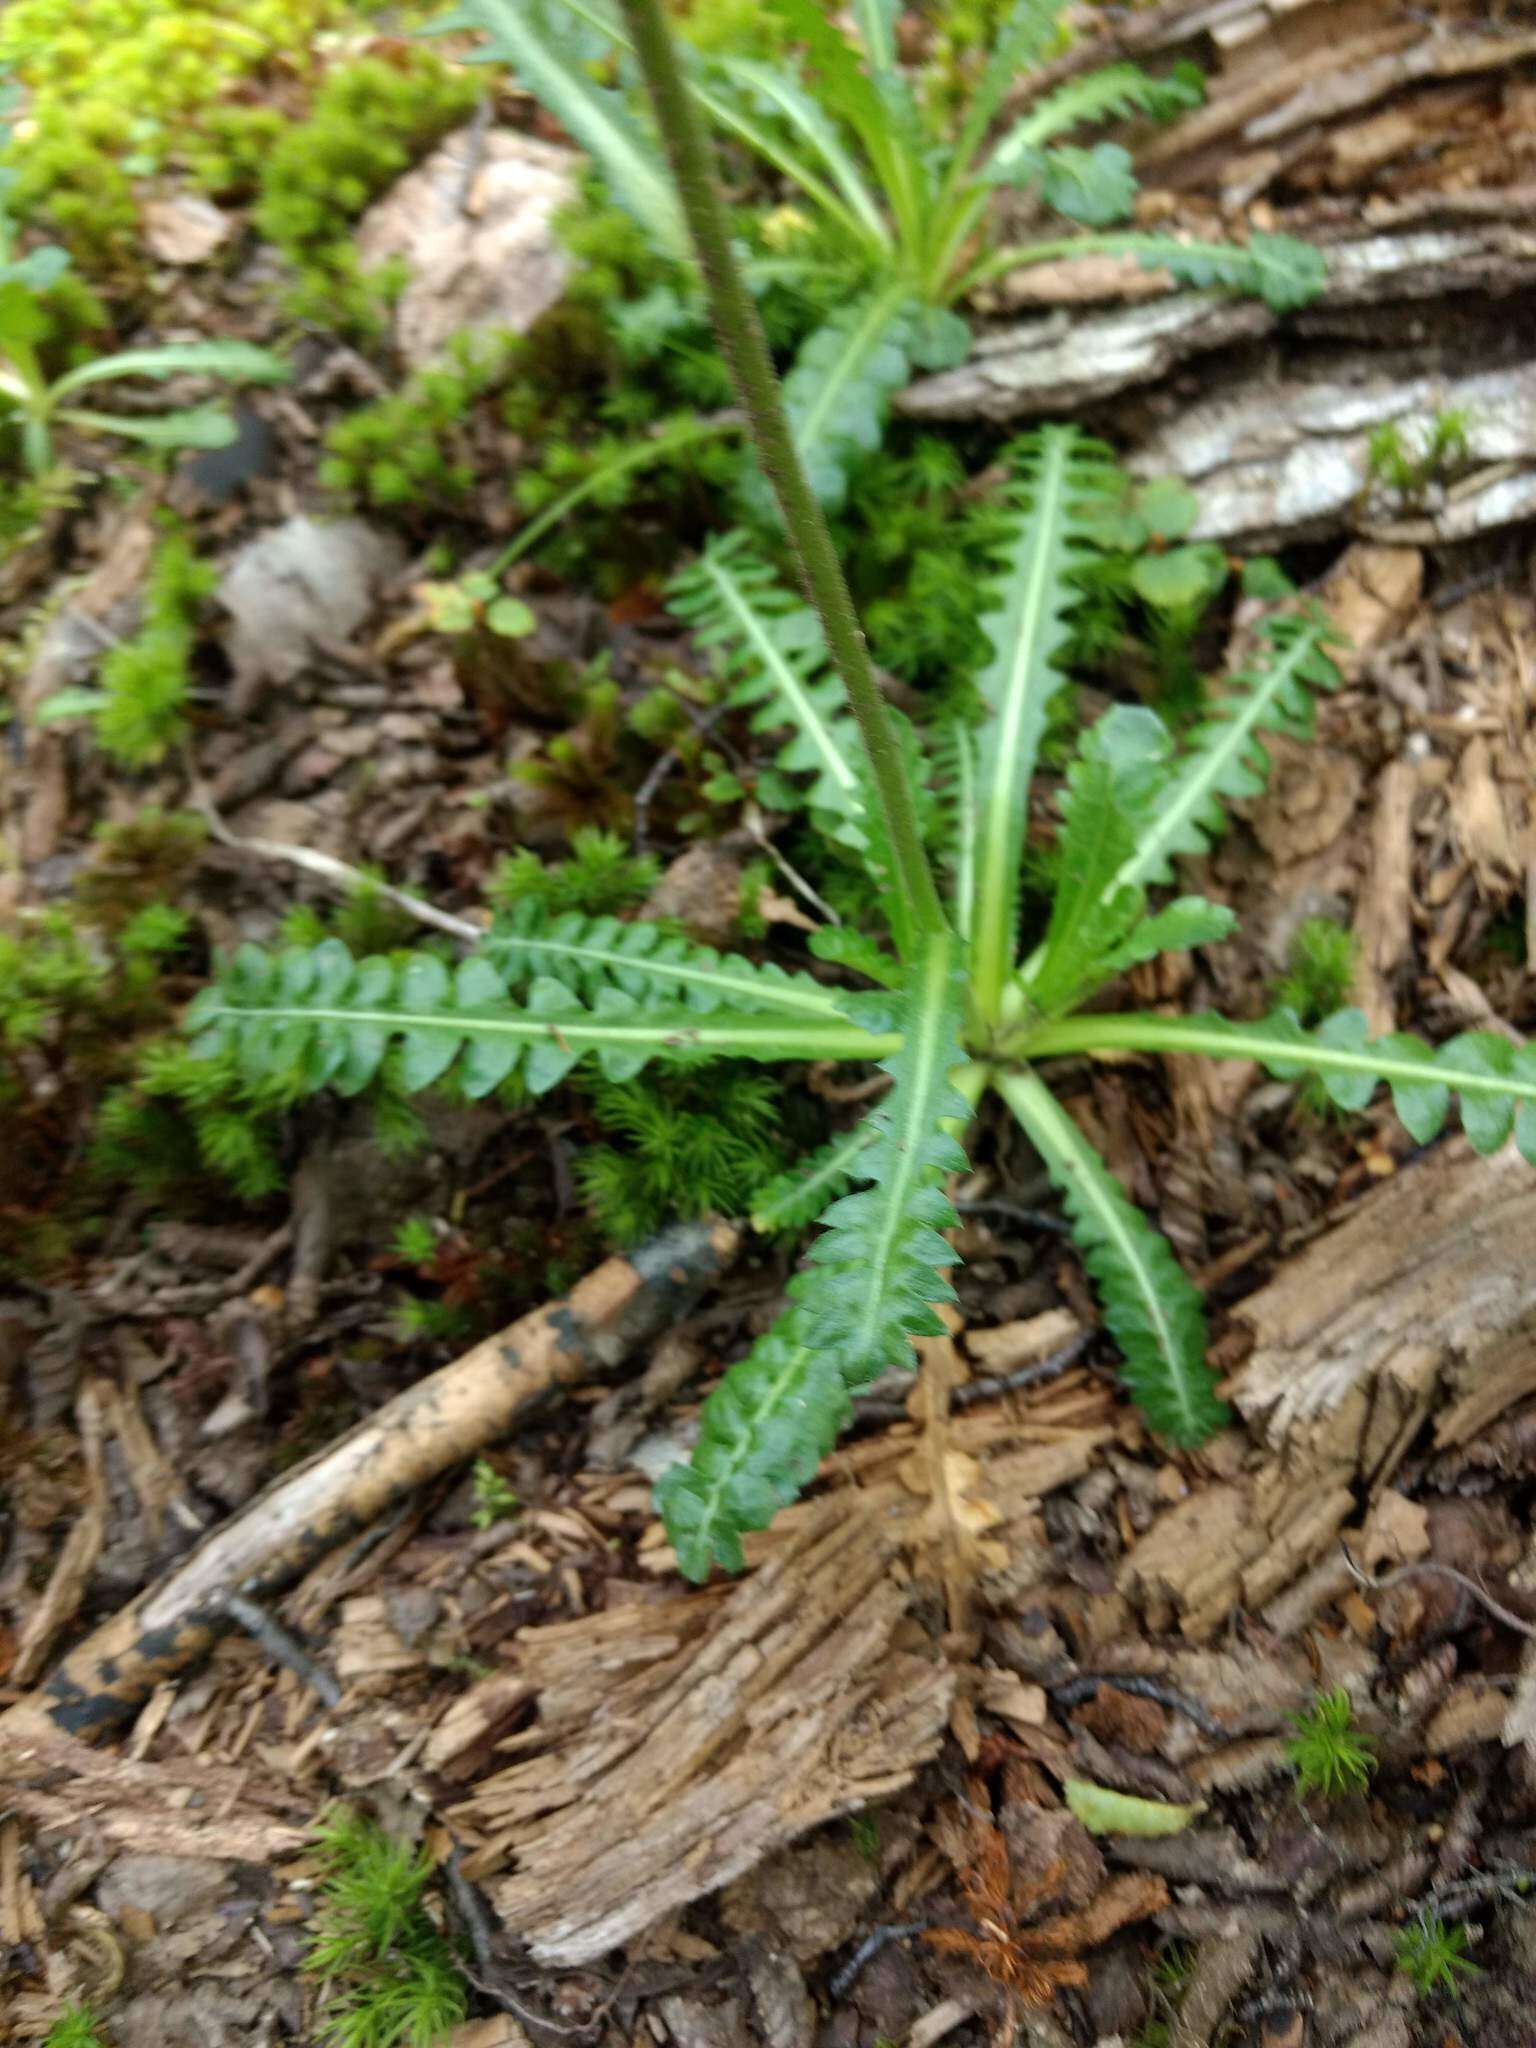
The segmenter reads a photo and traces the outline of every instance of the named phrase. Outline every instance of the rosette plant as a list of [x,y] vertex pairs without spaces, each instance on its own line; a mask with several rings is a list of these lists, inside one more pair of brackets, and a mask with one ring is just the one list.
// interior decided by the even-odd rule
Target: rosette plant
[[1196,1445],[1221,1425],[1199,1292],[1049,1088],[1050,1061],[1062,1055],[1192,1053],[1251,1058],[1281,1077],[1314,1076],[1341,1107],[1359,1110],[1384,1080],[1408,1129],[1422,1142],[1441,1128],[1455,1093],[1473,1146],[1488,1152],[1510,1135],[1536,1160],[1536,1054],[1479,1032],[1434,1049],[1405,1034],[1370,1042],[1360,1014],[1342,1010],[1311,1032],[1285,1011],[1259,1022],[1092,1010],[1092,999],[1131,964],[1226,937],[1231,911],[1195,895],[1153,899],[1222,826],[1225,802],[1262,789],[1263,733],[1308,734],[1314,693],[1336,682],[1323,617],[1304,608],[1272,616],[1257,634],[1254,658],[1178,745],[1146,707],[1116,707],[1082,735],[1063,781],[1055,892],[1042,929],[1023,934],[1021,879],[1032,781],[1113,465],[1072,427],[1045,427],[1028,443],[1013,490],[1013,522],[983,607],[990,655],[976,681],[985,717],[922,737],[887,707],[873,673],[822,510],[801,464],[713,176],[708,142],[656,0],[623,0],[629,32],[673,158],[677,192],[764,472],[771,481],[806,597],[783,590],[739,535],[717,540],[674,586],[673,608],[722,664],[762,729],[786,729],[779,780],[868,875],[882,912],[879,931],[824,930],[811,945],[842,981],[699,948],[657,925],[518,911],[454,968],[430,952],[357,961],[337,942],[271,955],[246,947],[191,1008],[196,1044],[316,1089],[361,1090],[388,1064],[396,1084],[425,1089],[453,1071],[467,1094],[488,1095],[515,1074],[538,1095],[586,1059],[623,1081],[656,1064],[710,1060],[878,1062],[890,1080],[877,1108],[760,1205],[764,1225],[820,1218],[784,1313],[706,1400],[696,1450],[659,1481],[659,1504],[686,1574],[742,1565],[741,1539],[804,1488],[850,1415],[850,1395],[887,1369],[913,1363],[911,1338],[941,1329],[935,1305],[952,1296],[948,1177],[964,1165],[963,1135],[984,1092],[995,1091],[1036,1148],[1059,1192],[1134,1398],[1152,1428],[1177,1445]]

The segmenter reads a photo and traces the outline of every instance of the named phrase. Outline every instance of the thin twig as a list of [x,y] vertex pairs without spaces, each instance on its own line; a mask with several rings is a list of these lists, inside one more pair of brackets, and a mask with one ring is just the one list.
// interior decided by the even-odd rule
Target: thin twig
[[1071,1234],[1071,1226],[1057,1213],[1024,1206],[1002,1198],[981,1198],[956,1202],[955,1206],[960,1214],[996,1214],[1029,1227],[1066,1237]]
[[1156,1679],[1139,1674],[1111,1672],[1083,1672],[1059,1684],[1046,1687],[1054,1705],[1067,1709],[1091,1699],[1104,1684],[1131,1695],[1152,1701],[1180,1714],[1204,1733],[1216,1739],[1226,1740],[1230,1732],[1197,1701]]
[[1529,1908],[1536,1904],[1531,1894],[1536,1888],[1536,1869],[1525,1866],[1509,1865],[1476,1876],[1431,1887],[1426,1899],[1441,1905],[1459,1906],[1481,1897],[1496,1895],[1509,1902]]
[[226,847],[265,859],[286,861],[351,894],[361,890],[375,893],[414,918],[471,945],[477,945],[486,937],[482,927],[444,911],[398,887],[381,882],[338,858],[307,847],[236,835],[223,821],[205,790],[193,779],[192,802],[207,823],[214,838]]
[[1044,1359],[1022,1367],[1007,1375],[974,1378],[954,1390],[953,1398],[957,1406],[966,1406],[1044,1383],[1061,1376],[1081,1358],[1099,1333],[1088,1327],[1078,1332],[1064,1345]]
[[1417,1577],[1439,1577],[1454,1583],[1472,1596],[1507,1627],[1529,1639],[1536,1640],[1536,1624],[1518,1615],[1498,1602],[1477,1580],[1453,1567],[1429,1560],[1408,1563],[1382,1576],[1372,1576],[1356,1563],[1345,1545],[1341,1544],[1346,1563],[1353,1577],[1364,1587],[1380,1593]]
[[748,803],[744,808],[742,823],[745,830],[785,877],[795,891],[814,908],[826,923],[838,927],[842,922],[837,912],[821,898],[812,886],[791,864],[766,833],[756,806]]
[[923,1932],[930,1923],[925,1921],[911,1923],[887,1924],[876,1927],[859,1945],[852,1955],[833,1976],[828,1985],[828,1994],[835,2001],[845,1997],[869,1962],[892,1942]]
[[[1096,1330],[1086,1329],[1079,1332],[1055,1353],[1007,1375],[973,1379],[952,1390],[951,1400],[958,1406],[966,1407],[1049,1381],[1062,1375],[1083,1355],[1098,1334]],[[860,1423],[903,1420],[909,1414],[905,1401],[889,1400],[882,1397],[855,1398],[854,1413]]]
[[283,1665],[308,1685],[327,1709],[334,1710],[340,1703],[342,1692],[338,1681],[301,1646],[295,1637],[255,1602],[237,1593],[229,1593],[221,1603],[223,1609],[274,1661]]
[[472,1971],[460,1958],[459,1969],[470,1985],[525,2025],[566,2036],[589,2036],[601,2023],[597,2020],[574,2024],[553,2019],[524,2003],[503,1981],[504,1965],[494,1954],[494,1927],[487,1907],[477,1887],[463,1874],[461,1848],[455,1845],[443,1867],[451,1902],[470,1942],[476,1966]]

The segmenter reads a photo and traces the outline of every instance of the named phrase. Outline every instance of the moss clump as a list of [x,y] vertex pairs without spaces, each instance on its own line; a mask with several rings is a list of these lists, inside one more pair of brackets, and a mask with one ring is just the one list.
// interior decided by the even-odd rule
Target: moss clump
[[388,298],[404,281],[404,270],[393,264],[366,276],[359,263],[350,230],[374,198],[471,113],[480,89],[470,74],[423,48],[408,45],[395,55],[362,58],[335,68],[322,80],[307,121],[287,127],[264,162],[253,218],[258,231],[281,250],[297,272],[289,310],[334,332],[379,333]]
[[198,561],[185,537],[172,533],[160,544],[151,567],[145,594],[144,617],[138,631],[114,647],[104,658],[98,675],[104,700],[95,716],[95,739],[112,758],[129,769],[156,764],[186,733],[185,707],[190,685],[190,660],[195,642],[198,610],[218,581],[212,567]]
[[0,14],[0,64],[28,91],[27,119],[10,155],[18,174],[17,211],[46,222],[84,264],[108,271],[136,267],[140,222],[136,181],[168,168],[197,136],[200,120],[228,92],[254,80],[285,81],[312,69],[321,32],[357,18],[359,9],[343,0],[175,0],[13,0]]
[[443,363],[411,375],[399,390],[347,416],[328,432],[319,478],[329,488],[352,499],[379,507],[418,505],[427,509],[464,496],[475,480],[472,452],[478,404],[503,387],[519,354],[514,336],[465,331],[450,340]]

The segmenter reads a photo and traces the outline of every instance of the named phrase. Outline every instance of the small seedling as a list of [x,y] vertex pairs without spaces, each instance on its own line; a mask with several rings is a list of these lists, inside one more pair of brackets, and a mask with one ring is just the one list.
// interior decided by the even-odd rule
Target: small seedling
[[473,1528],[484,1531],[514,1516],[521,1505],[519,1496],[503,1476],[484,1458],[476,1460],[472,1473],[473,1504],[470,1517]]
[[1298,1733],[1287,1742],[1287,1751],[1296,1773],[1298,1795],[1320,1793],[1325,1799],[1338,1799],[1364,1791],[1376,1766],[1373,1741],[1354,1727],[1352,1703],[1343,1687],[1318,1696],[1312,1707],[1292,1721]]
[[435,2048],[466,2017],[467,1991],[452,1949],[423,1904],[433,1870],[431,1858],[391,1841],[376,1824],[351,1810],[339,1809],[323,1820],[316,1831],[325,1872],[311,1926],[304,1971],[320,1980],[320,2014],[315,2038],[322,2048]]
[[23,458],[34,476],[44,476],[52,467],[52,430],[59,424],[90,434],[106,433],[159,449],[227,447],[237,436],[236,421],[222,406],[206,405],[159,414],[100,413],[76,402],[93,385],[136,378],[163,380],[185,373],[232,381],[273,383],[287,376],[286,365],[270,351],[237,340],[211,340],[128,350],[93,359],[50,381],[37,354],[48,323],[30,287],[14,280],[0,285],[0,405],[11,408],[20,426]]
[[486,572],[471,572],[454,581],[426,582],[415,592],[423,604],[425,621],[431,631],[447,635],[464,635],[482,626],[499,637],[520,638],[531,634],[538,624],[534,613],[524,601],[505,594],[494,576]]
[[1397,1934],[1394,1945],[1397,1970],[1409,1978],[1423,1997],[1442,1989],[1455,1998],[1467,1981],[1484,1973],[1466,1954],[1470,1936],[1466,1925],[1448,1926],[1436,1913],[1427,1910]]
[[1436,409],[1415,451],[1396,422],[1385,422],[1371,433],[1367,448],[1367,480],[1380,483],[1400,497],[1409,500],[1420,498],[1429,485],[1444,478],[1447,473],[1466,461],[1469,451],[1469,416],[1464,408]]
[[880,1851],[880,1831],[878,1821],[874,1814],[866,1812],[849,1817],[849,1833],[855,1848],[863,1860],[872,1866],[878,1866]]
[[89,2008],[76,2002],[67,2007],[53,2023],[42,2042],[42,2048],[107,2048],[107,2044]]
[[396,1228],[392,1248],[395,1256],[403,1263],[413,1266],[425,1266],[431,1262],[439,1248],[436,1230],[430,1218],[419,1213],[408,1216]]
[[1287,972],[1273,987],[1275,1003],[1294,1012],[1303,1025],[1315,1025],[1348,1003],[1358,963],[1358,942],[1348,928],[1327,917],[1306,918],[1294,935],[1287,955]]

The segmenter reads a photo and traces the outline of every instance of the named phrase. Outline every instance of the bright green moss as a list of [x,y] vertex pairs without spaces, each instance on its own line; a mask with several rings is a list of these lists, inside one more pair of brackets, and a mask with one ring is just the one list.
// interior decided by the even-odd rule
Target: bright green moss
[[195,641],[198,608],[217,582],[212,567],[197,560],[184,536],[171,533],[158,548],[146,587],[143,620],[137,632],[117,643],[104,658],[98,675],[104,700],[94,718],[97,743],[125,767],[140,768],[156,764],[186,732],[184,709],[190,685],[189,665]]
[[357,20],[360,10],[347,0],[104,0],[15,0],[0,13],[0,63],[28,90],[28,107],[10,155],[20,175],[16,205],[24,216],[40,218],[87,266],[118,270],[133,264],[140,223],[135,181],[172,166],[196,135],[199,120],[226,92],[253,79],[302,76],[314,66],[321,32]]
[[365,277],[352,242],[352,227],[374,198],[471,113],[480,88],[473,77],[420,46],[408,46],[395,57],[364,57],[330,71],[319,88],[308,121],[286,128],[264,161],[253,219],[259,232],[282,251],[298,273],[290,310],[333,331],[378,332],[389,297],[405,282],[398,265]]
[[513,336],[466,331],[450,340],[443,363],[412,375],[398,390],[344,418],[329,432],[319,478],[327,487],[356,500],[380,507],[417,503],[427,507],[462,496],[474,479],[470,448],[478,402],[504,387],[516,360],[518,344]]

